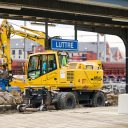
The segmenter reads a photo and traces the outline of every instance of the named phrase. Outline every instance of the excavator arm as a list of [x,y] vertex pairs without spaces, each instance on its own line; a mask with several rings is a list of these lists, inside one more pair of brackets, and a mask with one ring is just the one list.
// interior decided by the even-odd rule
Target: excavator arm
[[44,48],[45,46],[45,37],[46,37],[44,32],[33,30],[23,26],[20,26],[21,30],[22,29],[26,31],[18,30],[14,29],[14,28],[7,20],[3,20],[2,25],[1,23],[0,34],[0,51],[1,65],[0,65],[2,69],[3,70],[7,70],[9,74],[10,72],[11,74],[12,70],[11,66],[12,68],[11,61],[12,63],[11,59],[10,44],[10,38],[11,34],[17,35],[18,36],[23,37],[27,39],[31,40],[43,46]]
[[[18,36],[23,37],[27,39],[31,40],[43,46],[44,48],[45,46],[45,33],[43,32],[41,32],[34,30],[24,27],[19,27],[25,30],[27,31],[15,30],[11,25],[11,34],[17,35]],[[28,31],[30,32],[27,32]]]
[[4,20],[1,25],[0,34],[0,66],[1,70],[8,70],[8,72],[11,72],[11,63],[10,48],[10,34],[11,36],[10,30],[10,26],[9,28],[6,20]]

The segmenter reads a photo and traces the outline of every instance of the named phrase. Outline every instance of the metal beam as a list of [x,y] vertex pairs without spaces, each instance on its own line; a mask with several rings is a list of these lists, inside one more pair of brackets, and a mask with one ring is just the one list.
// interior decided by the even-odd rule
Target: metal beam
[[0,0],[0,8],[14,10],[21,10],[22,5],[21,4],[21,0]]
[[[15,8],[9,9],[5,7],[4,9],[2,8],[0,8],[0,13],[5,14],[10,14],[9,16],[5,15],[6,16],[2,15],[2,18],[18,19],[23,20],[31,20],[40,21],[44,20],[49,21],[61,23],[72,24],[74,24],[74,22],[80,25],[85,24],[89,24],[89,25],[93,24],[95,26],[103,26],[120,27],[120,28],[124,27],[128,27],[128,22],[123,22],[127,20],[128,20],[128,9],[122,10],[124,9],[118,9],[106,7],[99,6],[86,4],[78,3],[64,2],[56,0],[54,0],[54,2],[51,0],[44,1],[40,0],[18,0],[20,1],[12,0],[5,0],[7,1],[2,0],[0,3],[1,6],[5,5],[9,7],[9,6],[13,5],[17,4],[15,5],[21,6],[20,10],[15,10]],[[13,15],[18,15],[16,16],[11,16]],[[52,1],[52,4],[48,4],[51,3]],[[101,20],[98,19],[103,19]],[[72,0],[68,0],[70,1]]]
[[82,25],[80,26],[81,25],[77,26],[78,31],[79,30],[93,32],[101,33],[106,34],[115,35],[119,36],[121,29],[122,28],[114,28],[110,26],[111,27],[106,26],[108,27],[104,26],[97,26],[89,25],[91,26],[87,25]]
[[[36,10],[52,11],[57,12],[61,12],[70,13],[78,15],[80,14],[81,15],[86,15],[99,16],[112,18],[116,16],[115,15],[120,18],[121,17],[127,17],[128,19],[128,10],[117,9],[108,7],[104,7],[92,5],[84,4],[77,3],[65,2],[54,0],[54,2],[51,0],[44,1],[40,0],[36,1],[35,0],[31,0],[31,4],[28,0],[24,0],[22,7],[23,8],[32,9],[32,8]],[[52,4],[48,4],[50,3],[52,2]]]
[[[8,14],[8,13],[12,15],[16,14],[14,15],[25,16],[30,17],[30,18],[27,19],[30,20],[28,19],[32,20],[37,20],[36,18],[34,19],[33,18],[31,19],[31,17],[36,17],[34,16],[39,17],[41,17],[47,19],[47,20],[49,19],[51,20],[52,18],[54,22],[56,20],[61,23],[63,21],[64,21],[70,24],[74,24],[74,20],[76,22],[78,22],[82,24],[86,23],[90,24],[94,23],[92,24],[98,24],[104,26],[105,24],[108,25],[116,25],[120,27],[122,26],[123,27],[128,27],[128,22],[124,22],[112,21],[112,19],[110,18],[103,18],[102,16],[102,20],[99,20],[99,17],[85,16],[84,14],[84,16],[72,14],[60,13],[46,11],[30,10],[24,9],[20,12],[15,10],[16,11],[12,10],[8,10],[0,9],[0,13],[6,12],[4,13]],[[32,12],[34,13],[31,13]]]
[[91,5],[95,5],[104,7],[108,7],[111,8],[109,7],[120,9],[127,9],[128,5],[128,1],[126,0],[59,0],[61,1],[65,1],[74,3],[78,3]]

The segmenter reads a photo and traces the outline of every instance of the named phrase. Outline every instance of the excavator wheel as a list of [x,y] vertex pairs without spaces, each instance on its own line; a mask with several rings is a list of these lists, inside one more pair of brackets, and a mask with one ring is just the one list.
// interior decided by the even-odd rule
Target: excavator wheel
[[26,108],[25,105],[17,105],[17,111],[20,112],[24,112]]
[[105,106],[105,96],[103,92],[99,91],[97,92],[93,95],[92,102],[92,106],[95,107],[101,107]]
[[71,109],[76,107],[76,99],[74,94],[70,92],[62,92],[58,94],[57,104],[56,102],[55,107],[57,109]]
[[59,92],[57,95],[55,104],[54,105],[56,110],[60,110],[61,109],[60,102],[60,98],[62,94],[62,92]]

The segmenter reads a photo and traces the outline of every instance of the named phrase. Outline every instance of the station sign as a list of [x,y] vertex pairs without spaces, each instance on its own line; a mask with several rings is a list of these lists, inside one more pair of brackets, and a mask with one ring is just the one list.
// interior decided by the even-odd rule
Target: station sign
[[51,42],[51,49],[53,50],[57,50],[70,51],[77,51],[78,49],[78,41],[76,40],[60,39],[52,39]]

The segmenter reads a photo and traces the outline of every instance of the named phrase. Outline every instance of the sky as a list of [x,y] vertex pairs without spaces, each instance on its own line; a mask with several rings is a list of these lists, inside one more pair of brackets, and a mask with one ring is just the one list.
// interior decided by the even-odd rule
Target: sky
[[[74,27],[70,25],[55,24],[55,26],[50,26],[48,30],[48,33],[50,37],[56,36],[60,36],[64,39],[74,39]],[[118,47],[125,57],[125,47],[123,42],[122,39],[116,36],[112,35],[105,35],[106,37],[106,42],[108,42],[111,48],[112,47]],[[96,42],[97,40],[97,33],[81,31],[78,31],[78,42]],[[45,32],[45,26],[43,25],[39,25],[31,24],[31,22],[27,21],[26,24],[27,27],[33,29]],[[20,28],[17,26],[24,26],[25,22],[24,21],[12,20],[7,20],[12,24],[14,28],[19,30]],[[99,40],[103,42],[104,40],[104,36],[102,35],[100,35]],[[16,36],[15,36],[12,38],[21,38]],[[1,23],[3,19],[0,19],[0,25]]]

